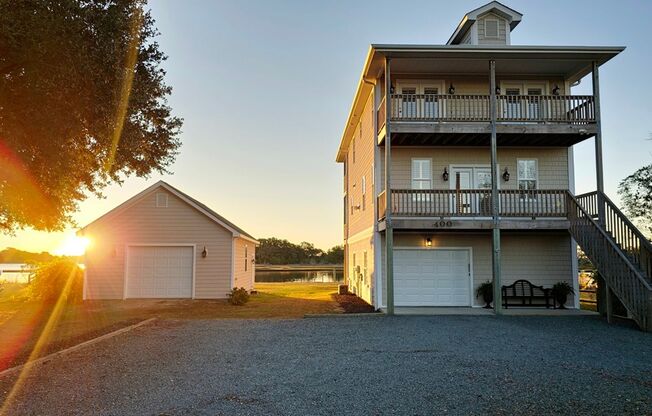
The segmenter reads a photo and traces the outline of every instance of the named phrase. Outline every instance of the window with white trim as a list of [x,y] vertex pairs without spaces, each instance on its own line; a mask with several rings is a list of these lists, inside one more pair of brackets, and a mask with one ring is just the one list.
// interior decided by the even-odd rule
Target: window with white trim
[[156,207],[159,208],[167,208],[168,206],[168,195],[165,193],[157,193],[156,196]]
[[517,175],[518,189],[521,190],[533,190],[538,189],[538,170],[537,161],[534,159],[518,159]]
[[412,189],[418,190],[419,189],[432,189],[432,172],[431,159],[412,159],[412,166],[411,170],[412,174],[411,185]]
[[362,210],[364,211],[366,208],[366,176],[362,176],[361,186],[362,196]]
[[485,18],[485,38],[497,38],[499,37],[498,33],[499,21],[496,19],[491,19],[487,18],[486,20]]
[[247,245],[245,245],[244,250],[244,271],[247,271],[248,269],[248,249]]

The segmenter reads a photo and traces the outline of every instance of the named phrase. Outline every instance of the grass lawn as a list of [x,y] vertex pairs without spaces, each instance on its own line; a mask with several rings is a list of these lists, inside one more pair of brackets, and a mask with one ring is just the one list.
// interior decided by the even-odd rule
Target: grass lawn
[[[319,283],[257,283],[258,294],[252,295],[248,304],[241,306],[232,306],[225,300],[153,300],[87,301],[82,304],[65,307],[53,330],[44,337],[44,347],[41,356],[54,352],[151,317],[166,319],[209,319],[232,318],[250,319],[261,318],[302,318],[305,314],[324,313],[341,313],[342,311],[331,295],[337,291],[337,284]],[[0,292],[0,339],[2,343],[0,350],[0,371],[26,361],[37,342],[52,312],[52,308],[26,300],[23,286],[11,286]]]

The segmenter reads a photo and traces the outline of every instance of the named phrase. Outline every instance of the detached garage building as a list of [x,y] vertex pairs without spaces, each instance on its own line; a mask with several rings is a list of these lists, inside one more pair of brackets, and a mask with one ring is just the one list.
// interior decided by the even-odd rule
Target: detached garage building
[[84,288],[84,299],[171,298],[214,299],[226,297],[232,287],[242,287],[252,291],[254,284],[254,266],[256,239],[203,204],[164,182],[159,181],[80,230],[79,234],[89,238],[91,242],[85,256],[86,274]]

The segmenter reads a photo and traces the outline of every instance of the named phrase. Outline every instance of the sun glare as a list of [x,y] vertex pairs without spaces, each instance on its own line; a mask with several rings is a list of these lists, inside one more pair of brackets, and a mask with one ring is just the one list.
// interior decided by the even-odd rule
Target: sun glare
[[71,234],[66,236],[60,245],[57,249],[52,252],[56,255],[69,256],[79,256],[83,255],[90,242],[88,238],[84,237],[80,237],[74,234]]

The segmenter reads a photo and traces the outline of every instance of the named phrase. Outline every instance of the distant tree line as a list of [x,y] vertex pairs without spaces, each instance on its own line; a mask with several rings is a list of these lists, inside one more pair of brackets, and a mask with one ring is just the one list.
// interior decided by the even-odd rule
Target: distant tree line
[[54,256],[47,252],[35,253],[24,251],[9,247],[1,251],[0,252],[0,263],[15,263],[26,264],[43,263],[51,261],[60,257]]
[[275,265],[288,264],[343,264],[344,256],[343,246],[339,245],[331,248],[325,251],[315,247],[312,243],[304,242],[297,244],[292,243],[285,239],[271,238],[259,239],[260,246],[256,250],[256,262],[259,264],[271,264]]

